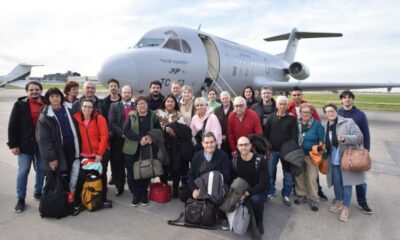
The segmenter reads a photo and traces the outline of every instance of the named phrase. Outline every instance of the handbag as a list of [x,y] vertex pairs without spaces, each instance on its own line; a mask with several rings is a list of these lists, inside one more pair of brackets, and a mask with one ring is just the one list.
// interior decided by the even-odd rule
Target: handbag
[[319,170],[322,174],[326,175],[327,173],[327,161],[326,159],[322,159],[320,162],[319,166]]
[[150,186],[150,200],[155,201],[161,203],[165,203],[170,201],[171,199],[171,188],[169,185],[159,182],[157,183],[152,183]]
[[341,167],[343,170],[356,172],[367,171],[371,169],[371,159],[368,150],[364,148],[360,148],[348,147],[344,152],[341,161]]
[[134,176],[134,180],[153,178],[154,177],[163,175],[163,170],[161,161],[157,159],[153,158],[152,146],[150,144],[149,151],[149,158],[147,159],[143,159],[143,153],[145,149],[144,147],[141,147],[141,150],[139,160],[135,162],[133,168]]
[[184,217],[185,224],[187,224],[200,227],[214,227],[216,224],[216,211],[214,205],[213,205],[205,200],[201,200],[189,199],[185,204],[185,219]]

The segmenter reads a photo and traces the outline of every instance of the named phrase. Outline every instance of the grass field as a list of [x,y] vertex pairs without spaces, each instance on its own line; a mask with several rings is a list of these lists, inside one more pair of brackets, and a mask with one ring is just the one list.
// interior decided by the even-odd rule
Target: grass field
[[[400,112],[400,94],[369,93],[355,93],[356,97],[355,101],[355,105],[359,108],[363,110],[367,110],[388,111]],[[319,108],[328,103],[332,103],[336,104],[340,106],[339,94],[330,92],[309,93],[305,92],[304,95],[304,99],[310,102],[314,106]],[[52,83],[43,83],[44,89],[48,89],[52,87],[57,87],[62,90],[65,84],[59,83],[56,84]],[[100,84],[97,84],[97,90],[103,92],[108,91],[105,87]],[[6,88],[11,89],[15,89],[15,87],[11,87],[7,84]],[[82,84],[80,84],[80,93],[82,93]]]
[[[372,93],[355,93],[356,97],[355,98],[355,105],[359,108],[363,110],[393,111],[400,112],[400,94],[394,94]],[[325,93],[308,93],[304,92],[304,99],[308,101],[317,107],[321,107],[328,103],[332,103],[336,104],[340,106],[339,94],[329,92]]]

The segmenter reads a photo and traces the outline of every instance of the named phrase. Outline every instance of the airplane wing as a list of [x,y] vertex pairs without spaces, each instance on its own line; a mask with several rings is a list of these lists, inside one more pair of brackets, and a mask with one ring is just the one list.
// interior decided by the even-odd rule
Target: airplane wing
[[352,81],[346,82],[318,82],[302,81],[282,82],[272,81],[257,79],[256,84],[259,87],[268,86],[272,87],[274,91],[290,91],[295,87],[299,87],[305,90],[313,90],[317,91],[322,90],[332,90],[355,89],[360,89],[381,88],[386,88],[390,91],[394,87],[400,87],[400,81],[392,82],[356,82]]

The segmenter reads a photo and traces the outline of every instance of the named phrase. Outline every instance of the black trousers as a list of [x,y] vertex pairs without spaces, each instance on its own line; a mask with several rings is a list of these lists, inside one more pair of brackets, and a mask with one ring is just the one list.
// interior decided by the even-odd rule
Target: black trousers
[[117,189],[123,189],[126,181],[126,177],[124,161],[123,153],[122,152],[124,140],[123,138],[111,138],[110,141],[110,158],[112,177],[113,180]]

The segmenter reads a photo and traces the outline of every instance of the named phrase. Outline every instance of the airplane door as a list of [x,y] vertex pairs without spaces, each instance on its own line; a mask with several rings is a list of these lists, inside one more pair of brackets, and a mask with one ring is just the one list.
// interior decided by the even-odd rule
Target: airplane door
[[209,37],[205,35],[199,34],[200,39],[201,39],[203,44],[204,44],[206,50],[208,62],[208,67],[207,76],[205,80],[205,82],[207,85],[207,87],[211,85],[214,81],[216,81],[219,75],[220,67],[220,59],[218,51],[215,44],[210,37]]

